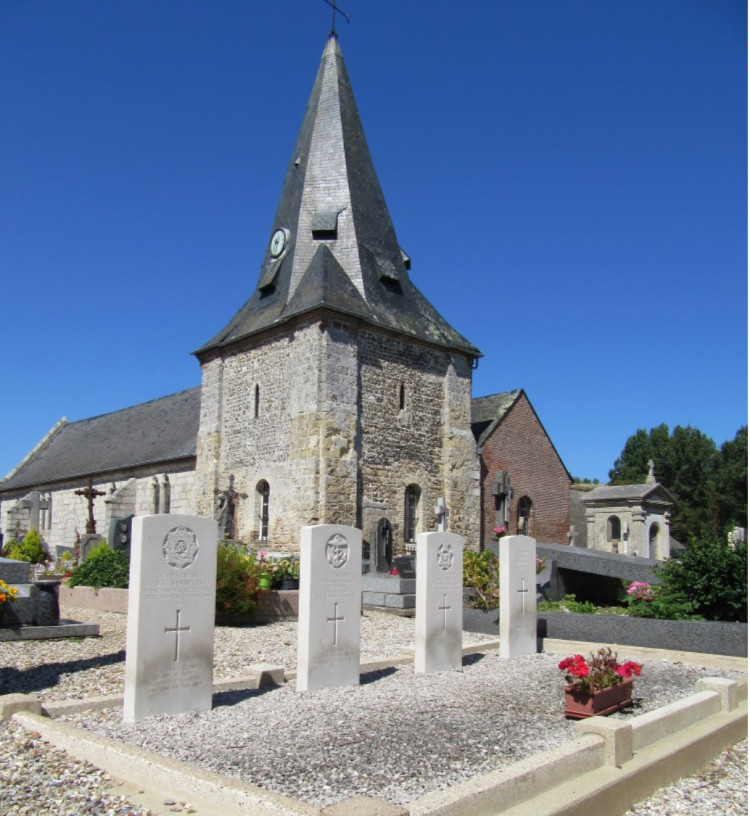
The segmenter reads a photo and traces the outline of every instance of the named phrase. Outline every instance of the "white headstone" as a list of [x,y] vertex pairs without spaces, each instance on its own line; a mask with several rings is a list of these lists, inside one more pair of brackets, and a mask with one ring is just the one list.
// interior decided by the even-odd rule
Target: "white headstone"
[[301,528],[298,644],[298,656],[296,686],[297,691],[313,691],[325,688],[359,684],[360,656],[361,570],[362,533],[359,529],[342,525],[316,525]]
[[535,654],[537,650],[536,569],[536,540],[527,536],[506,536],[499,539],[500,609],[499,613],[500,625],[500,658],[509,658],[527,654]]
[[217,549],[217,521],[189,516],[161,514],[134,518],[132,522],[131,555],[128,606],[124,720],[131,722],[150,715],[208,710],[212,706],[213,658]]
[[460,668],[462,664],[463,586],[463,556],[464,538],[453,533],[439,532],[417,534],[416,577],[416,619],[415,672],[428,673]]

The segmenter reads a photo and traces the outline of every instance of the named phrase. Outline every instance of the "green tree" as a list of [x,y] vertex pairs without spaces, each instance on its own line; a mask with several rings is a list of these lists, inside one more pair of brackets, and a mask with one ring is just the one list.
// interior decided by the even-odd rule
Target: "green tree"
[[716,444],[699,430],[691,427],[676,426],[670,435],[667,424],[662,424],[648,431],[640,428],[627,440],[622,452],[609,474],[611,484],[645,483],[648,472],[648,460],[654,461],[656,478],[675,496],[678,505],[673,509],[671,527],[672,533],[678,540],[685,541],[689,534],[716,533],[716,512],[717,490],[714,478],[717,453]]
[[717,532],[725,532],[736,526],[748,527],[748,426],[743,426],[737,433],[734,439],[723,444],[716,458],[714,482],[715,486],[714,506]]

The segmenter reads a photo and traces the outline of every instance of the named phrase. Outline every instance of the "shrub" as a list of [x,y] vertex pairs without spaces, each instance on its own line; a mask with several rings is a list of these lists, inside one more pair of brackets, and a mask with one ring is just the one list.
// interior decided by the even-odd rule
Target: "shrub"
[[568,594],[560,601],[540,601],[537,605],[537,610],[541,612],[565,612],[583,614],[594,614],[600,611],[593,603],[586,601],[581,602],[576,600],[575,594]]
[[247,551],[241,546],[222,540],[218,545],[217,556],[216,615],[243,615],[256,608],[258,601],[258,580],[261,568],[254,550]]
[[23,560],[21,557],[21,551],[22,543],[16,539],[10,538],[5,544],[2,550],[2,557],[18,560]]
[[102,542],[90,552],[85,561],[74,569],[67,581],[69,586],[90,586],[98,589],[103,587],[114,588],[127,588],[129,581],[129,560],[125,552],[112,550],[106,543]]
[[471,598],[466,601],[470,607],[487,610],[498,608],[499,600],[499,560],[491,550],[476,552],[469,550],[465,550],[463,564],[463,585],[472,589]]
[[700,617],[708,620],[747,621],[747,544],[741,541],[735,550],[719,539],[707,536],[702,538],[690,537],[683,554],[666,562],[658,571],[661,587],[655,588],[653,600],[640,606],[633,604],[643,616],[654,617],[681,614],[685,617]]
[[32,527],[21,542],[13,538],[7,542],[2,551],[4,557],[35,564],[44,563],[49,560],[49,556],[44,548],[41,537],[36,529]]

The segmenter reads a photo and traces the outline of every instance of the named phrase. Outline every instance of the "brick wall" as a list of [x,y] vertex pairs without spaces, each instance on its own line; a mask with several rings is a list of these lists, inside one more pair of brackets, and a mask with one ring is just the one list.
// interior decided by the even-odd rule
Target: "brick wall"
[[567,544],[570,522],[570,478],[525,395],[521,395],[502,421],[484,443],[482,454],[482,540],[486,547],[492,537],[495,524],[495,497],[492,492],[495,473],[500,470],[507,471],[514,494],[510,504],[509,533],[516,534],[518,530],[517,508],[519,500],[526,495],[532,502],[530,534],[540,542]]

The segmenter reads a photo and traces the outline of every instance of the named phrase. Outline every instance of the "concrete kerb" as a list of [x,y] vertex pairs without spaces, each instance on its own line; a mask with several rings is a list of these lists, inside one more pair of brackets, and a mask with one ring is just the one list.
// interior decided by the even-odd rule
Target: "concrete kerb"
[[[474,816],[536,814],[540,816],[603,816],[618,813],[667,784],[700,768],[726,747],[747,737],[747,679],[738,683],[724,678],[705,678],[698,682],[695,695],[627,721],[596,718],[578,723],[578,736],[573,741],[442,791],[436,791],[395,810],[382,801],[359,797],[357,802],[346,800],[338,805],[355,807],[358,816]],[[41,707],[37,699],[24,695],[0,696],[0,719],[12,716],[24,727],[37,732],[47,741],[111,773],[113,777],[142,786],[144,778],[161,793],[200,804],[202,812],[232,815],[250,812],[263,816],[319,816],[333,813],[282,795],[152,754],[81,730],[52,718],[76,711],[122,705],[122,697],[104,697],[50,704]],[[278,681],[280,667],[256,666],[246,677],[216,683],[213,691],[259,687],[262,676]],[[410,663],[414,658],[403,653],[397,659],[374,661],[361,665],[362,673]],[[464,655],[497,648],[497,639],[463,648]],[[746,669],[747,659],[733,659],[732,669]],[[659,654],[657,659],[675,659],[672,653],[648,649]],[[562,652],[576,651],[581,644],[566,644]],[[695,663],[696,654],[686,655],[686,662]],[[628,655],[639,657],[628,647]]]

